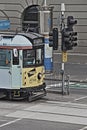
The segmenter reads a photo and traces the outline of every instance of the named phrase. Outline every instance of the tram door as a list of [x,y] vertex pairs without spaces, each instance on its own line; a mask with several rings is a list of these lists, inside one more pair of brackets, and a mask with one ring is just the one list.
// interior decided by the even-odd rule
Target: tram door
[[12,89],[20,89],[21,85],[21,68],[19,60],[20,60],[19,57],[19,51],[17,49],[13,49],[12,56],[12,67],[11,72],[12,70],[11,74],[12,72]]

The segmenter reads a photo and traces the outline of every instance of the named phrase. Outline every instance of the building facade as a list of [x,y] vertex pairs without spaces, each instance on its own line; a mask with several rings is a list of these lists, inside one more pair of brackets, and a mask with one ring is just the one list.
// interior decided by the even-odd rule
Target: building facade
[[[61,9],[61,3],[65,3],[65,22],[66,24],[66,20],[67,16],[75,16],[73,17],[77,19],[77,22],[78,20],[76,27],[75,25],[75,29],[78,33],[78,47],[76,47],[73,51],[77,53],[79,52],[82,53],[87,53],[87,0],[47,0],[47,5],[49,5],[54,7],[53,10],[53,27],[58,27],[60,30],[60,26],[61,20],[60,21]],[[16,1],[12,0],[0,0],[0,20],[7,19],[9,19],[11,24],[10,31],[14,31],[21,30],[22,26],[23,14],[24,10],[30,6],[31,5],[42,5],[43,1],[44,0],[14,0]],[[61,39],[61,36],[60,37]]]

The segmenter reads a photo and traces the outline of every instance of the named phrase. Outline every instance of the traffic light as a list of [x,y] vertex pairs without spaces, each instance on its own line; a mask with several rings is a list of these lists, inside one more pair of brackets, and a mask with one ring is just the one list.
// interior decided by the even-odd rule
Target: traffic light
[[72,30],[71,37],[72,43],[72,47],[78,46],[77,45],[77,41],[76,43],[77,39],[77,32],[73,32]]
[[67,26],[70,31],[73,31],[73,27],[76,23],[77,25],[77,20],[75,20],[73,16],[68,16],[67,19]]
[[69,31],[71,31],[71,37],[72,43],[72,47],[77,46],[77,41],[76,43],[77,39],[77,32],[74,32],[73,26],[76,24],[77,24],[77,20],[73,18],[75,17],[72,16],[68,16],[67,19],[67,26]]
[[71,31],[68,30],[68,28],[64,28],[62,31],[62,43],[61,47],[62,51],[72,50],[72,36]]
[[52,31],[50,32],[49,33],[49,47],[53,47],[53,31]]
[[49,47],[53,47],[53,50],[57,50],[58,48],[58,29],[57,28],[53,28],[52,32],[49,33]]
[[74,32],[73,26],[76,24],[77,24],[77,20],[74,19],[73,16],[68,16],[67,21],[67,28],[64,28],[62,31],[62,46],[61,47],[62,51],[72,50],[73,48],[73,47],[77,46],[77,32]]

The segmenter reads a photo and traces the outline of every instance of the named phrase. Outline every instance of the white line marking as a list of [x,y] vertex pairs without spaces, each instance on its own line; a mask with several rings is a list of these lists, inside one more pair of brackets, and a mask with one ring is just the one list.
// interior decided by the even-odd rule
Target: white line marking
[[86,126],[81,129],[78,130],[86,130],[87,128],[87,126]]
[[87,98],[87,96],[83,96],[85,97],[81,97],[74,100],[76,101],[81,100]]
[[21,120],[21,118],[15,120],[2,124],[1,126],[0,124],[0,128],[5,127],[3,126],[9,125],[16,122]]
[[46,89],[47,88],[56,87],[60,87],[61,85],[61,83],[57,84],[53,84],[47,85]]
[[[68,55],[72,55],[83,56],[87,56],[87,54],[81,53],[83,54],[79,53],[68,53]],[[61,53],[56,53],[56,52],[53,54],[58,55],[58,54],[61,55]]]
[[[62,87],[62,83],[57,83],[59,84],[54,83],[56,84],[50,84],[46,86],[46,88],[57,87]],[[75,83],[70,82],[69,85],[74,85]],[[67,84],[65,81],[65,86]]]

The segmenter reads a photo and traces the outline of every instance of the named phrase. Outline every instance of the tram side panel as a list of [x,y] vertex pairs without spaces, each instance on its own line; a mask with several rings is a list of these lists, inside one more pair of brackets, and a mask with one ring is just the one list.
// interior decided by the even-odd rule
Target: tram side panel
[[11,52],[8,50],[1,50],[0,48],[0,90],[2,91],[4,89],[8,89],[6,88],[11,89],[11,67],[10,69],[11,63]]
[[1,91],[3,89],[11,89],[11,81],[10,68],[8,68],[0,67],[0,87]]

